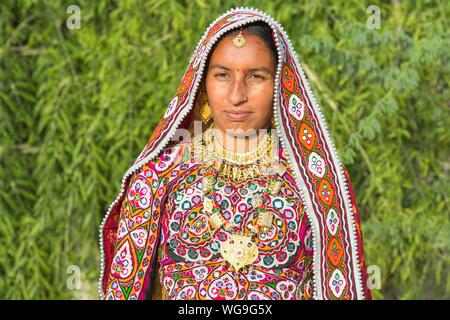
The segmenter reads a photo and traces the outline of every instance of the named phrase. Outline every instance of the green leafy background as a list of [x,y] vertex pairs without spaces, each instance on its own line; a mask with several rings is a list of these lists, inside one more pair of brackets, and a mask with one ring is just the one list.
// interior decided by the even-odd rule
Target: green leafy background
[[[144,146],[174,93],[198,41],[209,24],[225,11],[238,5],[257,7],[271,15],[284,26],[296,49],[328,122],[339,152],[351,175],[361,212],[367,262],[380,268],[381,287],[372,291],[376,299],[425,299],[450,298],[449,147],[449,9],[449,1],[296,1],[292,0],[264,1],[119,1],[67,1],[1,0],[0,8],[0,299],[97,299],[96,284],[99,269],[98,226],[106,210],[119,191],[122,176]],[[77,4],[81,10],[81,30],[69,30],[66,25],[67,6]],[[381,10],[381,29],[367,29],[368,5],[377,4]],[[70,288],[71,266],[79,267],[81,274],[81,289]]]

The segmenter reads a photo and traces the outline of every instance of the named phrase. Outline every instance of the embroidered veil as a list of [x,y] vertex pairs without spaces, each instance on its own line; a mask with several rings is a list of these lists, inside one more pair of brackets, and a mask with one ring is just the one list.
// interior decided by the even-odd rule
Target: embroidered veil
[[[314,294],[314,299],[371,299],[367,284],[362,235],[359,214],[349,177],[341,163],[329,133],[325,119],[310,88],[297,55],[283,27],[267,14],[252,8],[237,8],[226,12],[211,24],[200,39],[182,79],[161,120],[153,132],[148,142],[133,164],[124,175],[120,193],[110,207],[100,227],[101,269],[99,292],[102,297],[106,297],[113,286],[116,298],[144,299],[148,288],[152,286],[152,275],[158,243],[159,211],[155,209],[165,198],[156,192],[145,199],[145,205],[122,208],[124,199],[132,199],[139,191],[131,177],[138,171],[144,172],[150,180],[163,181],[164,163],[159,171],[150,169],[145,165],[153,159],[158,159],[178,128],[190,128],[194,119],[195,103],[207,59],[214,44],[227,32],[253,22],[260,21],[267,23],[273,31],[273,37],[278,53],[278,66],[275,79],[274,116],[278,135],[282,146],[286,153],[307,216],[311,222],[313,255],[312,262]],[[112,265],[116,265],[120,255],[126,256],[127,263],[121,266],[121,271],[126,270],[126,275],[119,276],[112,271]]]

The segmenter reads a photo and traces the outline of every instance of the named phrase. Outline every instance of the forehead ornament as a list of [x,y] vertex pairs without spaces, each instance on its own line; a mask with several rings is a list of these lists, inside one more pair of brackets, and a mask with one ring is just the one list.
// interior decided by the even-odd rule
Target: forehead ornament
[[241,27],[239,34],[233,38],[232,42],[235,47],[240,48],[244,46],[246,42],[246,41],[242,34],[242,29]]

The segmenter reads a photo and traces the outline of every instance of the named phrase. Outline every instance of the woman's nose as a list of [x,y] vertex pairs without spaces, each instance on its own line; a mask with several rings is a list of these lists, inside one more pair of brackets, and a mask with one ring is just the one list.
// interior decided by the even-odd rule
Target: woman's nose
[[233,105],[237,106],[248,100],[247,95],[247,87],[244,80],[242,79],[235,79],[232,84],[230,90],[228,97],[229,102]]

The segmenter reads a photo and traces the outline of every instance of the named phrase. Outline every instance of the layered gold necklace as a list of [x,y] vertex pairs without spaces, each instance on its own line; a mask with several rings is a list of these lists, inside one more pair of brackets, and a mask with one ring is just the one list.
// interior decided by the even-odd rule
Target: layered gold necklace
[[[276,196],[282,186],[282,182],[279,178],[285,173],[286,169],[281,163],[272,161],[272,139],[269,133],[265,135],[255,148],[246,153],[237,153],[226,150],[215,138],[212,126],[203,135],[194,139],[194,156],[199,156],[198,151],[200,152],[203,170],[203,211],[207,216],[211,227],[216,230],[223,228],[230,233],[230,237],[224,242],[220,244],[220,252],[223,258],[227,262],[237,271],[252,265],[259,255],[257,241],[260,236],[268,233],[272,225],[273,213],[267,210],[267,205],[270,201],[270,196]],[[221,180],[236,185],[240,185],[250,179],[266,176],[266,186],[262,192],[252,196],[253,208],[257,211],[258,217],[256,225],[249,226],[250,233],[237,230],[235,226],[224,218],[222,214],[222,209],[216,198],[217,193],[214,189],[215,183]],[[205,141],[204,146],[199,138]]]
[[216,138],[213,125],[204,134],[204,146],[201,145],[202,150],[200,151],[205,165],[210,166],[217,161],[218,179],[235,185],[240,185],[252,179],[261,178],[270,174],[271,167],[273,147],[272,137],[270,132],[264,134],[264,135],[253,149],[244,153],[234,152],[226,149]]

